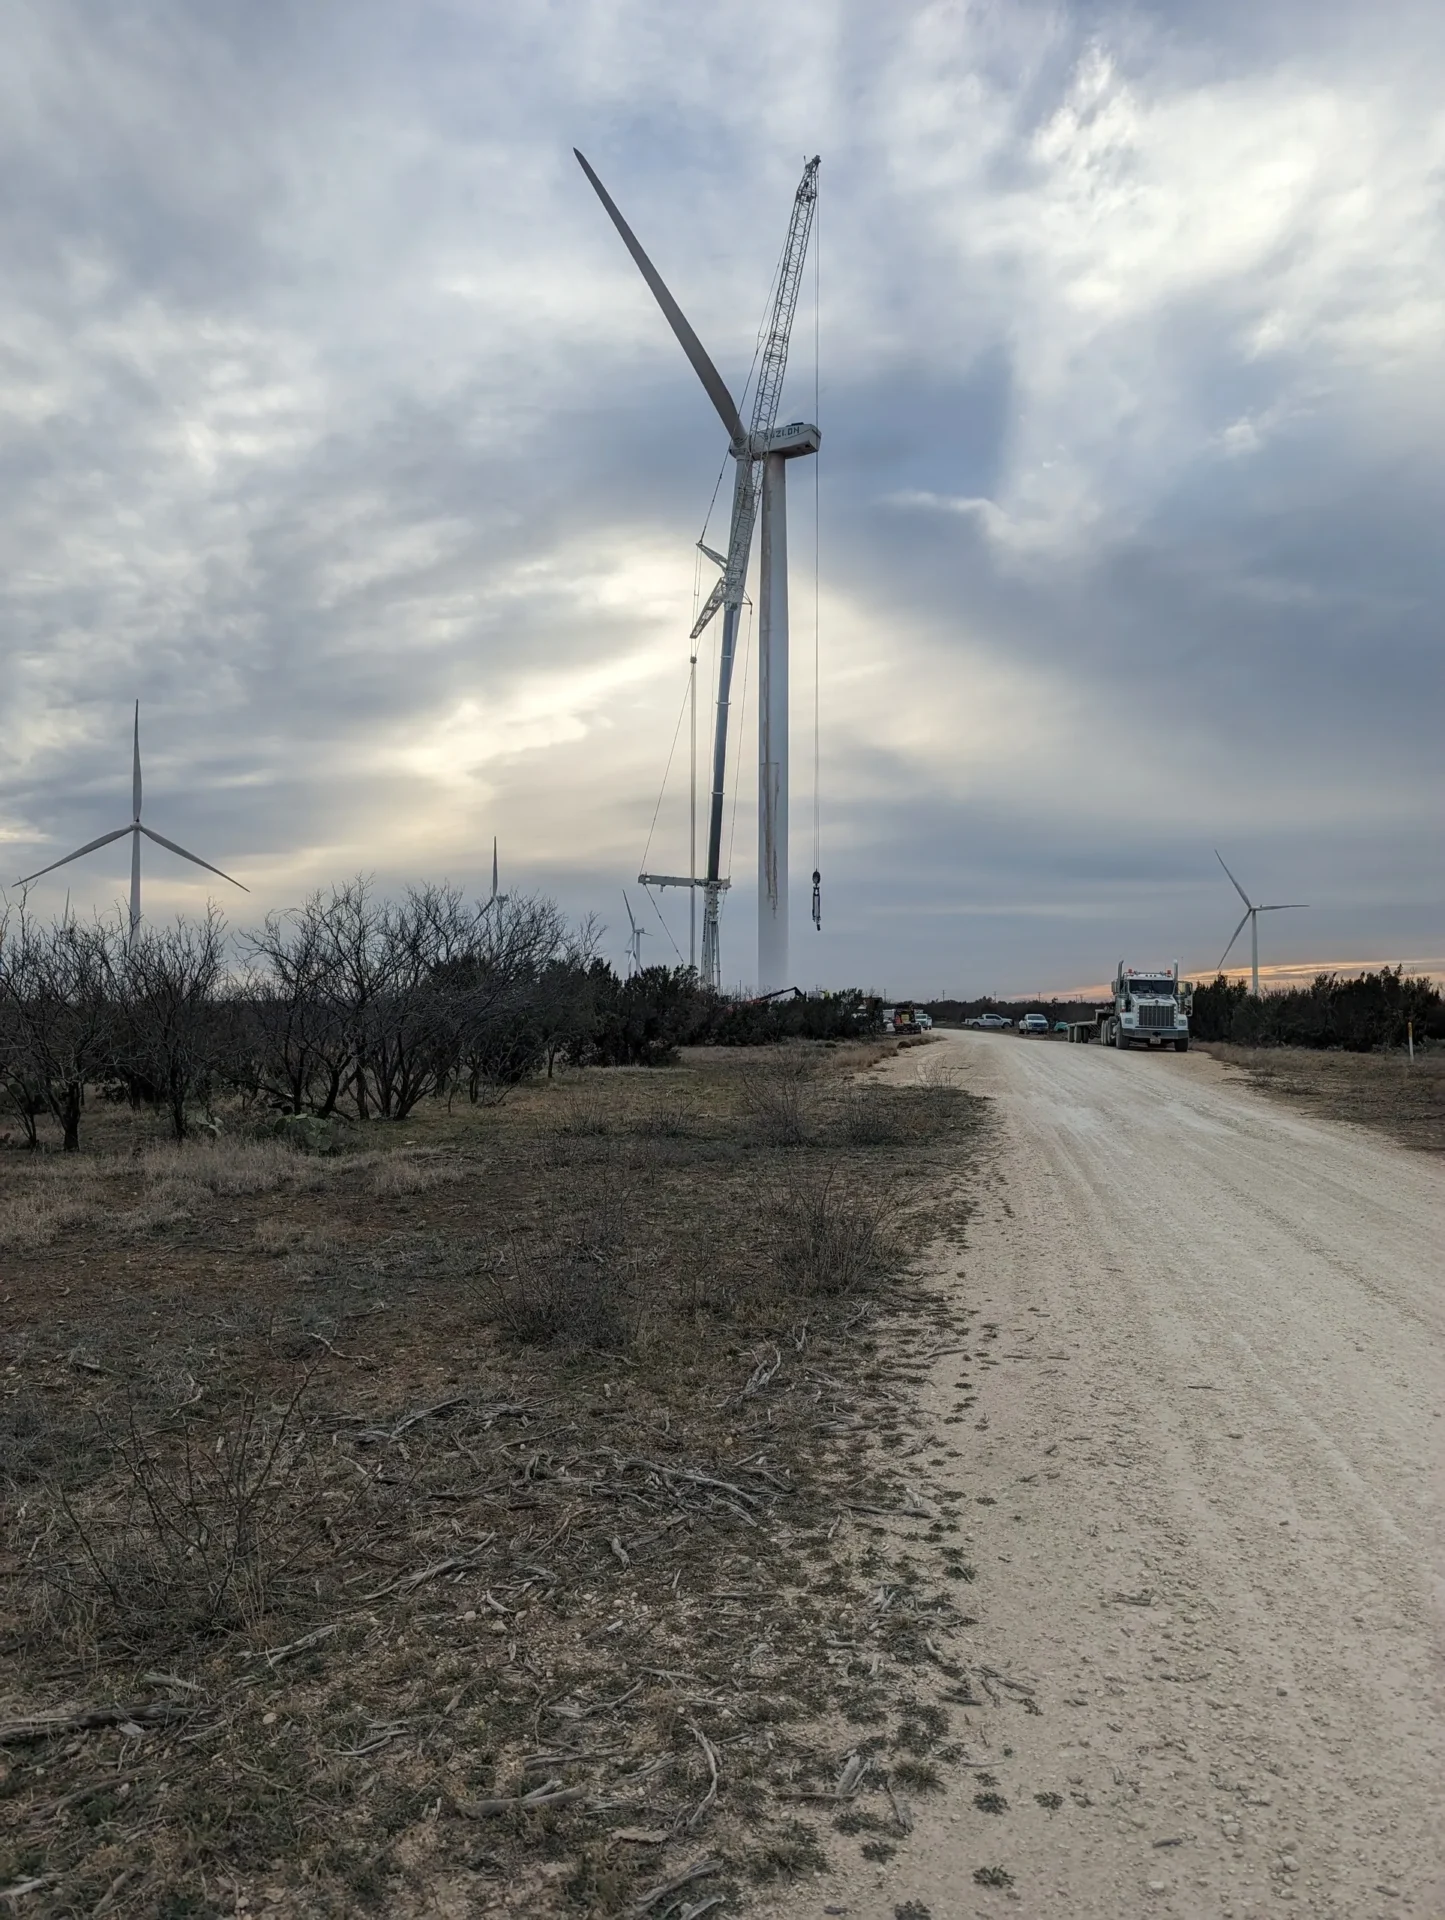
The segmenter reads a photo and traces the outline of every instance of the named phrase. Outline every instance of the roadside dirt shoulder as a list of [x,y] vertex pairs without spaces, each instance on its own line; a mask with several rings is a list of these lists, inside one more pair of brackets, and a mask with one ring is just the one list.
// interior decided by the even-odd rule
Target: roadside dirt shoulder
[[951,1637],[948,1655],[970,1672],[948,1731],[965,1761],[912,1807],[915,1832],[896,1858],[877,1863],[850,1849],[831,1878],[769,1911],[889,1920],[1020,1911],[1077,1917],[1439,1914],[1445,1911],[1439,1780],[1445,1777],[1445,1694],[1442,1690],[1442,1316],[1439,1248],[1445,1244],[1445,1181],[1436,1162],[1257,1099],[1194,1056],[1165,1060],[967,1036],[943,1043],[971,1090],[994,1097],[998,1128],[960,1276],[953,1257],[932,1282],[978,1310],[966,1350],[933,1360],[917,1406],[921,1425],[968,1435],[959,1458],[937,1457],[934,1483],[956,1495],[974,1624]]

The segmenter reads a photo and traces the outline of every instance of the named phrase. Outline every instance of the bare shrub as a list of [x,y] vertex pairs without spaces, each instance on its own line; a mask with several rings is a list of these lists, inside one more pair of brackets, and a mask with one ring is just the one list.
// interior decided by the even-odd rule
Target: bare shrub
[[457,1183],[463,1178],[464,1169],[452,1161],[420,1160],[402,1155],[385,1157],[371,1172],[371,1190],[379,1197],[397,1197],[426,1192],[440,1185]]
[[512,1241],[503,1259],[481,1275],[481,1291],[488,1310],[507,1336],[524,1345],[557,1345],[583,1350],[623,1352],[635,1344],[641,1321],[634,1270],[625,1236],[621,1198],[616,1196],[604,1200],[582,1220],[568,1238],[540,1249],[526,1249]]
[[810,1114],[809,1087],[815,1073],[814,1064],[802,1050],[782,1049],[777,1056],[740,1074],[741,1099],[749,1136],[756,1145],[786,1149],[801,1147],[808,1139]]
[[88,1462],[93,1443],[92,1429],[52,1407],[42,1395],[22,1389],[0,1401],[0,1471],[6,1484],[15,1489],[50,1480],[71,1480],[79,1464]]
[[554,1134],[566,1138],[606,1135],[612,1131],[611,1106],[603,1087],[589,1080],[585,1080],[564,1095],[553,1128]]
[[193,1101],[209,1102],[224,1054],[224,1028],[216,1005],[224,980],[225,921],[212,905],[201,920],[179,918],[171,928],[143,928],[129,941],[117,973],[117,1064],[137,1096],[143,1090],[167,1113],[175,1140],[184,1141],[192,1127],[188,1108]]
[[253,1627],[314,1572],[331,1550],[320,1530],[320,1501],[324,1491],[301,1410],[309,1374],[282,1409],[267,1411],[254,1392],[247,1392],[213,1440],[183,1423],[179,1437],[140,1429],[133,1406],[107,1482],[83,1495],[51,1479],[54,1526],[41,1570],[41,1607],[53,1625],[135,1649],[177,1646],[196,1639]]
[[852,1146],[880,1147],[904,1144],[910,1137],[910,1131],[900,1096],[902,1090],[874,1083],[865,1083],[849,1088],[842,1107],[842,1130],[845,1140]]
[[773,1255],[778,1275],[790,1290],[805,1294],[844,1295],[881,1279],[896,1263],[896,1251],[888,1231],[890,1208],[884,1199],[848,1188],[835,1168],[819,1178],[801,1181],[776,1198],[773,1208]]
[[691,1137],[695,1124],[695,1115],[684,1099],[675,1092],[671,1092],[662,1101],[638,1117],[633,1130],[645,1139],[671,1140]]

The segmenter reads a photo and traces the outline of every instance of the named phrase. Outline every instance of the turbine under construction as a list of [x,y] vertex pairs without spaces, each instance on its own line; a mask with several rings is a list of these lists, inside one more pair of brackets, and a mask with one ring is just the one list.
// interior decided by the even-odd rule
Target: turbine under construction
[[732,394],[655,268],[584,155],[574,153],[637,265],[727,431],[736,474],[727,555],[708,554],[722,570],[691,631],[694,643],[720,609],[724,617],[719,662],[705,875],[638,875],[642,884],[703,890],[702,980],[715,988],[720,986],[719,911],[722,892],[730,885],[721,870],[730,692],[754,526],[762,507],[759,602],[758,935],[757,989],[765,993],[788,984],[789,677],[786,464],[791,459],[817,453],[821,441],[816,423],[777,424],[790,340],[815,209],[819,158],[808,161],[795,194],[790,224],[761,346],[750,421],[746,427]]

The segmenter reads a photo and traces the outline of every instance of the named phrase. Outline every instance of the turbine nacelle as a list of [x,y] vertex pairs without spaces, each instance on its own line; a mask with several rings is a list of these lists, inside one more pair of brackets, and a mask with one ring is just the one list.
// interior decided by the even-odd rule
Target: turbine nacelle
[[773,454],[783,458],[794,458],[818,453],[821,443],[821,433],[816,425],[799,421],[777,428],[766,434],[756,436],[752,444],[753,457],[760,459]]

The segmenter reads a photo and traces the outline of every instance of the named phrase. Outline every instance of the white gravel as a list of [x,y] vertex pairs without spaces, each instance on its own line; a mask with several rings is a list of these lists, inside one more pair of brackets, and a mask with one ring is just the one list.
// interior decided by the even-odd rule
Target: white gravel
[[[896,1060],[900,1078],[950,1060],[964,1084],[996,1101],[997,1134],[965,1251],[940,1267],[998,1334],[934,1363],[924,1411],[963,1457],[936,1464],[935,1479],[965,1491],[962,1541],[979,1569],[975,1586],[954,1589],[980,1618],[956,1650],[1035,1688],[1039,1714],[1024,1712],[1019,1694],[953,1713],[953,1733],[996,1774],[1007,1814],[976,1811],[974,1776],[949,1767],[945,1794],[914,1798],[917,1832],[883,1868],[860,1860],[857,1840],[832,1843],[840,1871],[767,1906],[769,1912],[890,1920],[910,1900],[933,1915],[1184,1916],[1445,1916],[1445,1337],[1445,1164],[1353,1128],[1305,1118],[1242,1088],[1206,1055],[1129,1055],[1001,1035],[953,1035]],[[1009,1891],[977,1886],[974,1870],[999,1865],[1013,1876]],[[1064,1796],[1056,1812],[1035,1803],[1038,1792]]]

